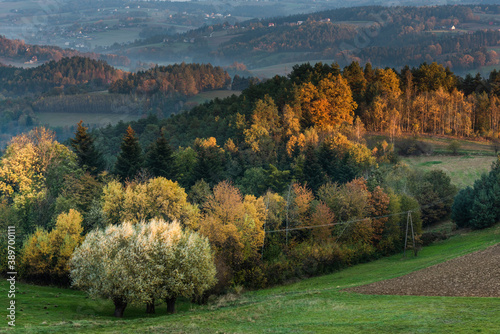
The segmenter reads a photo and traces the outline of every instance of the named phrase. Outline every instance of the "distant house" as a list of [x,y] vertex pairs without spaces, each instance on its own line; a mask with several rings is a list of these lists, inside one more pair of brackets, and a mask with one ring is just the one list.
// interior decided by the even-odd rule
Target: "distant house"
[[275,23],[270,23],[269,22],[268,27],[275,27]]
[[25,64],[33,64],[38,62],[37,56],[33,56],[30,61],[25,62]]
[[450,29],[451,30],[455,30],[457,28],[453,25]]
[[320,20],[321,23],[324,23],[332,21],[329,19],[331,18],[328,18]]

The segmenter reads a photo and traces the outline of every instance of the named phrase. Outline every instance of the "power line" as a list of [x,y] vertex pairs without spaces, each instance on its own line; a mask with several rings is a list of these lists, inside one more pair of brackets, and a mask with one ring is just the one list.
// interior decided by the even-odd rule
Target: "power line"
[[415,210],[409,210],[407,211],[401,212],[382,216],[374,217],[368,217],[357,219],[341,222],[327,224],[319,225],[314,225],[297,227],[293,228],[274,230],[266,231],[266,233],[285,232],[287,231],[300,230],[312,228],[326,227],[330,226],[341,225],[349,224],[357,222],[365,221],[371,219],[379,219],[393,216],[397,215],[406,214],[409,212],[413,212]]
[[418,208],[414,209],[386,215],[374,217],[368,217],[362,218],[341,222],[319,225],[313,225],[296,227],[292,228],[288,228],[275,230],[271,230],[265,231],[266,234],[269,233],[287,232],[296,230],[300,230],[316,228],[333,226],[340,225],[352,224],[352,223],[365,221],[371,219],[380,219],[398,215],[407,214],[426,208],[430,207],[436,204],[444,202],[446,200],[454,197],[454,195],[450,195],[423,206],[419,206]]

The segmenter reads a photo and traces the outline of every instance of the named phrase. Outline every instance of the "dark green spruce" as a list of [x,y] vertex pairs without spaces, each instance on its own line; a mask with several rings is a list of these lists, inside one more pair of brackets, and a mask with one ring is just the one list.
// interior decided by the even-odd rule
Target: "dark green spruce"
[[133,129],[129,126],[123,139],[121,146],[121,150],[117,158],[115,166],[114,173],[124,180],[128,178],[132,178],[137,175],[137,174],[143,166],[144,160],[141,147],[140,146],[139,141]]
[[93,175],[97,175],[104,170],[104,161],[102,155],[95,147],[93,139],[88,132],[87,133],[88,128],[82,125],[83,121],[80,121],[77,125],[77,129],[75,133],[75,138],[71,140],[71,145],[78,158],[78,162],[79,166],[86,170]]
[[161,133],[156,142],[152,144],[147,154],[146,159],[146,167],[153,176],[160,177],[164,177],[168,179],[174,179],[176,172],[175,163],[173,155],[173,151],[164,135],[162,130]]

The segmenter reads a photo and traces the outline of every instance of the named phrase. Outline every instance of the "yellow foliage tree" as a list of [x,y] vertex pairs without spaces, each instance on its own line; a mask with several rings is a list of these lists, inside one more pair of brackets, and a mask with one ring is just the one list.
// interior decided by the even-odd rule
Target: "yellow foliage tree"
[[178,220],[183,224],[193,229],[197,228],[199,213],[196,207],[187,202],[187,195],[184,189],[179,186],[178,183],[161,177],[151,179],[145,183],[130,183],[123,187],[119,182],[115,181],[110,182],[103,190],[103,210],[111,224],[117,224],[124,221],[128,221],[132,223],[158,218],[164,219],[169,221]]
[[33,278],[45,280],[49,279],[66,281],[69,271],[68,262],[75,248],[80,245],[83,240],[82,234],[83,230],[81,224],[83,219],[80,213],[76,210],[70,209],[68,213],[63,213],[58,216],[55,228],[49,232],[40,228],[32,235],[28,239],[21,252],[21,260],[24,276]]
[[8,200],[13,206],[21,218],[24,232],[32,233],[37,225],[46,225],[47,221],[40,221],[32,214],[37,205],[48,198],[47,194],[52,195],[48,199],[57,197],[63,182],[63,174],[69,174],[77,169],[76,155],[65,146],[58,143],[54,138],[54,133],[43,128],[37,128],[25,134],[18,135],[12,139],[0,161],[0,196]]
[[52,274],[60,276],[67,274],[69,271],[68,262],[74,250],[83,240],[82,231],[83,233],[83,228],[81,224],[83,220],[82,216],[77,210],[70,209],[68,213],[63,213],[58,216],[55,228],[49,234],[50,243],[53,249],[53,267],[51,271]]
[[247,260],[250,260],[256,257],[264,241],[264,231],[263,227],[266,217],[266,212],[263,199],[252,196],[246,196],[243,198],[239,190],[228,182],[224,181],[214,187],[213,194],[207,201],[204,206],[205,215],[200,223],[200,234],[207,236],[217,253],[232,270],[237,269],[240,264]]
[[357,106],[353,99],[351,90],[346,80],[339,75],[330,79],[322,79],[316,86],[309,82],[299,87],[296,96],[296,100],[302,109],[304,125],[307,126],[316,125],[322,129],[337,128],[345,123],[352,124],[353,120],[354,112]]
[[49,233],[45,230],[38,227],[34,234],[30,236],[25,243],[21,252],[21,262],[22,274],[26,276],[40,276],[49,274],[49,269],[51,261],[52,250],[50,244]]

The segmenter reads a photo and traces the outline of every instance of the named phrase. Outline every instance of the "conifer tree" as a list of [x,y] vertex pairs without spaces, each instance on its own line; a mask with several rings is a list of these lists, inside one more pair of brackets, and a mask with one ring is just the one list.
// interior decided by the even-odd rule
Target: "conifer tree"
[[153,144],[147,154],[146,161],[146,166],[151,174],[157,177],[164,177],[168,179],[173,179],[175,175],[175,164],[173,155],[173,151],[164,135],[163,131],[161,131],[160,137],[158,137],[157,141]]
[[350,86],[352,91],[354,100],[358,103],[362,102],[366,90],[367,82],[364,75],[363,69],[358,62],[353,62],[349,66],[345,67],[343,74],[344,78],[346,79]]
[[134,130],[133,130],[129,124],[121,145],[121,151],[117,158],[114,171],[116,175],[123,179],[134,177],[139,171],[143,165],[144,160],[141,147],[140,148],[139,142]]
[[211,137],[207,139],[196,139],[194,144],[197,155],[197,162],[193,169],[193,179],[194,181],[202,179],[212,185],[220,181],[223,177],[222,175],[224,171],[223,167],[225,163],[225,159],[224,150],[218,146],[214,137]]
[[303,169],[304,177],[304,181],[315,191],[326,181],[325,176],[314,147],[311,145],[307,145],[305,152],[305,160]]
[[96,175],[104,170],[104,161],[101,154],[95,147],[93,138],[87,132],[88,128],[83,126],[82,123],[84,121],[80,121],[77,125],[77,130],[75,133],[75,138],[71,140],[71,145],[77,156],[79,166],[89,171],[91,174]]

